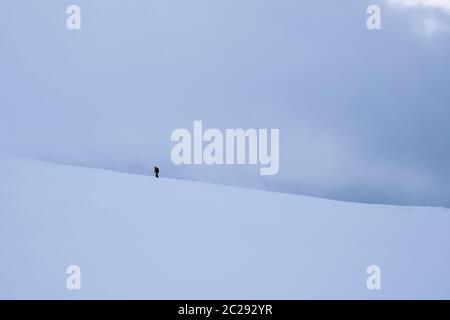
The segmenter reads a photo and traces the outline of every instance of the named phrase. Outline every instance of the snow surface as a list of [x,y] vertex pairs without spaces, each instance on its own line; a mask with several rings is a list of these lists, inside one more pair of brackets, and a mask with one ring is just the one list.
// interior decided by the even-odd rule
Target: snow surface
[[[82,298],[221,299],[388,298],[450,298],[450,210],[444,208],[377,205],[350,203],[204,183],[121,173],[103,170],[48,163],[35,160],[2,156],[0,160],[0,298],[46,298],[77,299]],[[373,264],[380,265],[382,272],[382,290],[368,290],[366,286],[366,268]],[[67,290],[66,285],[66,267],[73,264],[81,266],[81,290]]]

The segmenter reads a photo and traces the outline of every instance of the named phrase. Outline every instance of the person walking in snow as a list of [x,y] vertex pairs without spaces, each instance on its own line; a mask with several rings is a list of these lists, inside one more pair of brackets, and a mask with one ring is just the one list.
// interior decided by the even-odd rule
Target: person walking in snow
[[158,177],[159,179],[159,168],[156,166],[154,166],[154,173],[157,179]]

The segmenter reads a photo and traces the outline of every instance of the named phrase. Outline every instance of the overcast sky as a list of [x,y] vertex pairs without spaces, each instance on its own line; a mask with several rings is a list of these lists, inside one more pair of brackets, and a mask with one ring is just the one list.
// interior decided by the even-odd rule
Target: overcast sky
[[[0,153],[32,157],[45,160],[138,173],[151,174],[153,164],[159,164],[162,176],[206,181],[353,201],[421,205],[450,206],[450,0],[381,0],[377,1],[223,0],[97,0],[49,1],[3,0],[0,5]],[[177,128],[192,129],[194,120],[202,120],[205,128],[280,128],[280,170],[277,176],[260,177],[259,166],[232,167],[228,166],[174,166],[170,158],[172,131]],[[82,29],[77,31],[66,30],[66,7],[71,4],[80,5],[82,12]],[[372,3],[381,7],[382,30],[370,32],[366,27],[366,9]]]

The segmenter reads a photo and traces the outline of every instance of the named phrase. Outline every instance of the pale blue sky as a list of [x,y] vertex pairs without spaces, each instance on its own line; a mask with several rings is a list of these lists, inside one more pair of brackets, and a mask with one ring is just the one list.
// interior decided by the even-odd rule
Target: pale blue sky
[[[450,14],[446,7],[429,7],[426,0],[413,7],[402,6],[402,0],[363,1],[237,0],[148,0],[44,1],[3,0],[0,9],[0,153],[130,172],[150,174],[153,165],[158,162],[163,176],[201,180],[354,201],[405,204],[450,206],[450,89]],[[178,127],[191,128],[194,120],[202,120],[206,128],[279,128],[281,141],[280,170],[278,176],[260,177],[258,167],[177,167],[170,162],[171,132]],[[82,9],[82,31],[66,30],[66,6],[77,3]],[[369,31],[366,27],[366,9],[369,4],[378,4],[382,11],[382,31]]]

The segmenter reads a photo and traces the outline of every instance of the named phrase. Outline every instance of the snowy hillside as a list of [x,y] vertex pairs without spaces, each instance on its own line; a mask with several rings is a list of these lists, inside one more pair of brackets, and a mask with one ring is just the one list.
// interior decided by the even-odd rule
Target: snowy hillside
[[[224,298],[263,299],[340,298],[450,298],[450,210],[443,208],[388,206],[339,202],[315,198],[267,192],[203,183],[135,175],[0,156],[0,298],[164,298],[173,299]],[[382,290],[369,291],[366,286],[366,267],[374,264],[380,266],[382,273]],[[66,285],[66,267],[78,264],[81,268],[81,290],[67,290]]]

